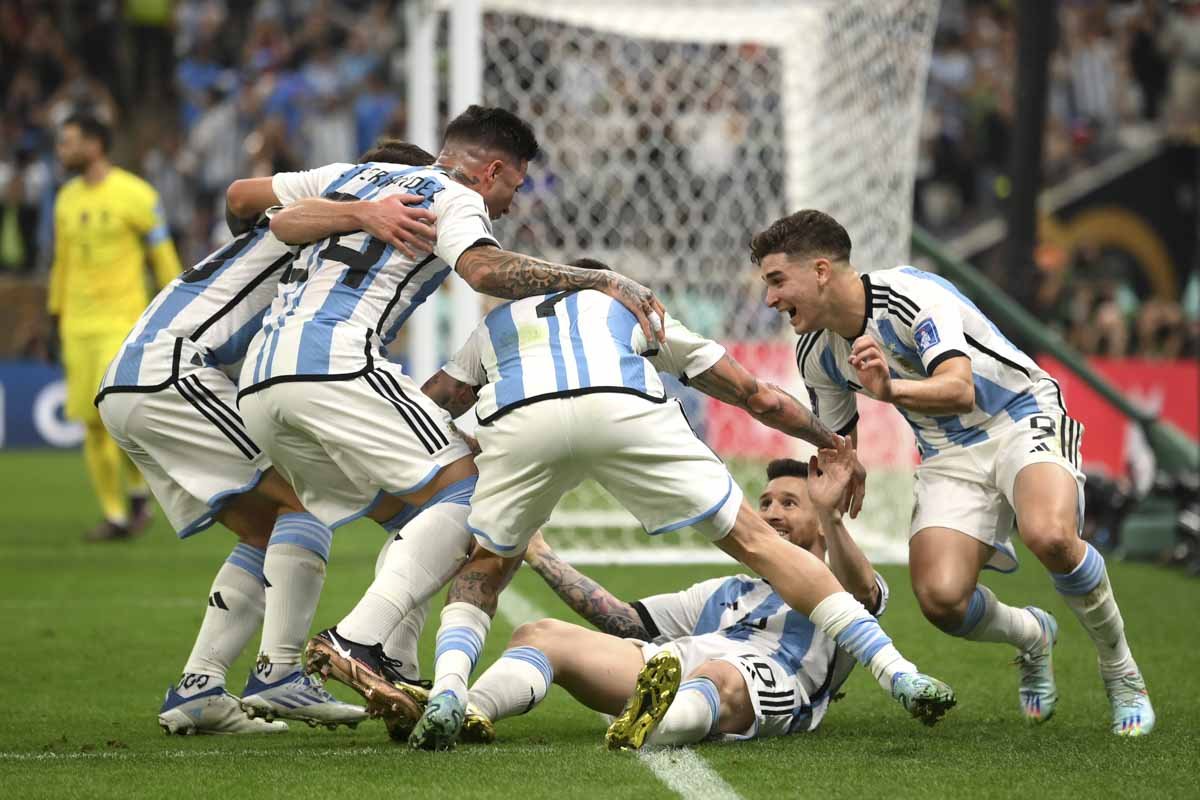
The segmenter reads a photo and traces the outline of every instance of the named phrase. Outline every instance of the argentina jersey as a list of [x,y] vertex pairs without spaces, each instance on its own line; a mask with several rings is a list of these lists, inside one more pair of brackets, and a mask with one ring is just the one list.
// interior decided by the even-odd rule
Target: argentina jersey
[[340,200],[377,200],[392,194],[417,194],[426,198],[422,204],[438,215],[435,251],[413,260],[363,231],[331,236],[303,247],[288,272],[280,278],[273,302],[249,348],[241,374],[242,395],[281,381],[350,379],[368,373],[413,312],[442,284],[463,252],[477,245],[497,246],[483,199],[478,193],[454,181],[439,168],[378,163],[334,165],[306,172],[277,174],[272,184],[280,201],[317,194]]
[[[796,679],[807,700],[802,709],[797,709],[797,730],[815,728],[830,699],[847,679],[857,660],[841,648],[804,615],[789,608],[765,580],[744,575],[705,580],[681,592],[650,596],[632,604],[656,644],[687,638],[690,647],[700,647],[708,658],[726,656],[753,655],[770,657]],[[869,611],[877,618],[886,610],[889,593],[886,582],[877,572],[875,578],[880,591],[878,607]]]
[[443,369],[453,379],[480,388],[475,412],[481,424],[488,424],[506,412],[539,400],[601,392],[629,393],[660,403],[666,398],[659,370],[669,372],[686,381],[712,367],[725,353],[724,347],[696,335],[668,315],[664,323],[666,343],[650,348],[634,315],[606,294],[595,290],[559,292],[526,298],[501,305],[489,313],[463,347]]
[[265,219],[166,285],[148,306],[121,347],[102,380],[97,402],[107,393],[162,388],[190,367],[216,367],[234,376],[251,339],[260,328],[262,317],[275,295],[277,281],[293,259],[296,250],[272,236]]
[[[1030,358],[1009,341],[987,317],[951,283],[936,275],[906,265],[862,275],[866,298],[864,334],[880,341],[893,379],[924,379],[949,357],[966,356],[971,360],[976,403],[969,413],[957,415],[928,415],[896,406],[914,432],[922,461],[985,441],[1018,421],[1048,411],[1065,414],[1057,384]],[[858,421],[855,393],[872,395],[856,382],[857,374],[849,362],[853,342],[827,330],[801,335],[796,348],[797,365],[808,390],[814,413],[828,426],[842,434],[853,430]]]

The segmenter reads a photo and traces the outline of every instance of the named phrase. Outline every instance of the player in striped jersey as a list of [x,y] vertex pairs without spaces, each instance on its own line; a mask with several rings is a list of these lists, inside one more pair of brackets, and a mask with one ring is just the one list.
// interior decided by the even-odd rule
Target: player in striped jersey
[[677,402],[666,399],[658,371],[670,372],[704,393],[746,410],[760,422],[827,448],[842,442],[788,393],[751,375],[714,342],[699,337],[673,319],[664,319],[665,340],[659,347],[644,336],[632,314],[600,292],[550,292],[493,309],[451,362],[425,384],[424,391],[455,416],[476,404],[479,478],[468,522],[478,547],[451,583],[437,639],[434,685],[427,706],[409,741],[415,747],[440,750],[455,744],[466,703],[466,681],[482,647],[500,593],[517,567],[531,535],[546,522],[562,494],[589,477],[596,480],[637,517],[650,536],[666,534],[690,526],[770,582],[791,608],[808,615],[814,625],[852,652],[913,715],[933,722],[953,704],[953,693],[947,685],[923,675],[897,651],[875,621],[820,560],[785,541],[749,507],[722,461],[692,432]]
[[[366,716],[362,708],[337,701],[299,670],[299,652],[311,622],[311,614],[278,602],[290,582],[288,575],[264,569],[266,543],[328,554],[330,531],[303,509],[290,486],[278,475],[244,428],[235,406],[236,387],[231,379],[275,292],[275,283],[295,257],[295,249],[270,235],[265,217],[162,289],[127,337],[105,375],[96,402],[106,427],[139,467],[181,538],[187,538],[219,521],[238,536],[239,542],[213,582],[204,623],[178,685],[169,690],[158,719],[168,732],[244,733],[286,730],[286,724],[270,720],[276,715],[322,724],[355,724]],[[284,630],[285,646],[297,654],[289,669],[275,670],[269,662],[249,677],[242,706],[268,717],[267,721],[247,717],[225,687],[227,668],[264,621],[264,649],[271,653],[273,636]],[[369,202],[349,209],[359,215],[358,222],[386,236],[405,235],[416,244],[421,238],[395,223],[394,216],[425,218],[427,212]],[[422,150],[392,147],[369,152],[366,157],[421,157]]]
[[[463,735],[490,742],[495,720],[528,712],[545,697],[550,683],[557,683],[590,708],[616,717],[606,738],[611,748],[690,744],[708,738],[745,739],[811,731],[817,727],[856,663],[854,657],[798,611],[791,610],[764,579],[742,575],[712,578],[680,591],[624,603],[559,557],[539,536],[533,537],[524,559],[569,606],[599,630],[549,618],[517,628],[504,654],[483,673],[470,689],[471,708]],[[853,477],[854,455],[845,443],[838,450],[823,450],[807,464],[782,458],[767,466],[768,482],[759,500],[759,514],[779,535],[825,561],[846,589],[877,618],[885,611],[889,589],[840,522],[839,501]]]
[[[503,109],[472,106],[448,124],[443,149],[432,167],[365,165],[336,174],[333,168],[274,176],[270,184],[278,199],[287,201],[320,191],[324,197],[299,199],[273,217],[270,228],[283,240],[302,246],[242,364],[239,406],[249,431],[296,490],[305,507],[332,529],[363,515],[383,522],[420,508],[405,528],[404,547],[391,546],[377,577],[361,601],[337,626],[314,637],[309,647],[309,667],[350,684],[381,712],[416,715],[419,710],[388,678],[382,645],[407,615],[441,587],[472,545],[463,506],[454,500],[473,488],[476,472],[470,452],[445,413],[424,396],[399,365],[386,361],[386,350],[415,309],[433,293],[453,268],[479,292],[510,299],[557,289],[596,288],[628,306],[650,336],[649,315],[665,313],[651,291],[628,278],[549,263],[500,249],[490,223],[507,213],[538,143],[528,124]],[[411,257],[366,232],[333,236],[345,200],[368,200],[413,192],[438,217],[433,252],[422,258]]]
[[1049,571],[1056,587],[1097,646],[1101,675],[1112,706],[1112,732],[1130,737],[1151,733],[1155,719],[1143,679],[1126,643],[1124,625],[1100,554],[1077,535],[1083,523],[1083,475],[1079,468],[1080,425],[1068,416],[1057,384],[948,281],[908,265],[859,275],[850,263],[851,242],[845,229],[827,214],[808,209],[779,220],[751,240],[751,253],[767,286],[766,304],[787,315],[798,335],[797,361],[818,418],[842,434],[853,434],[857,423],[856,392],[893,404],[913,427],[920,453],[910,538],[910,564],[913,588],[925,616],[944,632],[978,641],[1005,642],[1017,647],[1021,670],[1020,701],[1025,716],[1036,723],[1052,716],[1058,695],[1051,664],[1057,621],[1043,609],[1007,607],[977,581],[982,567],[1012,572],[1018,564],[1008,540],[1015,520],[1022,540]]

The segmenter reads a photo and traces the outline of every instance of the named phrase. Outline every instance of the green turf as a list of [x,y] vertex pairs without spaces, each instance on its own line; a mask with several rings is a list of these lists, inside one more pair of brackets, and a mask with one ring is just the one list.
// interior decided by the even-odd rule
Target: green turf
[[[206,589],[233,538],[217,529],[181,544],[161,521],[139,542],[85,546],[78,537],[96,513],[75,454],[0,454],[0,480],[5,496],[0,539],[0,611],[6,679],[0,683],[0,798],[368,796],[563,798],[663,798],[672,794],[634,757],[601,749],[602,722],[557,689],[535,713],[501,724],[499,744],[442,754],[415,753],[392,745],[377,722],[333,733],[295,725],[279,737],[163,737],[154,720],[163,690],[176,678],[202,616]],[[961,704],[941,725],[929,731],[908,718],[860,670],[816,734],[738,745],[705,744],[696,750],[742,797],[1200,797],[1200,691],[1194,669],[1200,585],[1175,573],[1144,565],[1110,564],[1136,654],[1146,674],[1160,719],[1156,734],[1144,740],[1121,741],[1107,733],[1107,708],[1090,644],[1027,554],[1023,571],[987,580],[1006,600],[1043,605],[1057,613],[1063,625],[1056,659],[1062,696],[1055,720],[1035,730],[1020,721],[1009,654],[1003,647],[966,643],[938,634],[919,617],[903,568],[883,568],[894,590],[885,626],[910,658],[956,686]],[[380,535],[369,524],[340,531],[316,625],[333,623],[368,583]],[[719,568],[623,568],[588,570],[620,595],[631,596],[681,587]],[[515,584],[528,598],[569,619],[568,613],[531,574],[520,574]],[[510,630],[497,619],[484,661],[498,654]],[[247,655],[233,669],[235,693],[251,662]]]

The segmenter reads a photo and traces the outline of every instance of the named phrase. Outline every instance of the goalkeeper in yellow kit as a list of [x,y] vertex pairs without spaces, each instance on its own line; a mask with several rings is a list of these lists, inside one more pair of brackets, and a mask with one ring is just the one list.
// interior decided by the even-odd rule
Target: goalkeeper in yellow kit
[[124,539],[137,532],[149,521],[148,493],[140,474],[104,429],[93,400],[105,370],[153,295],[146,282],[145,265],[148,256],[158,286],[164,286],[182,270],[155,189],[144,180],[111,164],[108,155],[111,135],[107,126],[92,116],[79,114],[67,119],[60,131],[58,155],[65,168],[76,175],[64,184],[56,198],[54,214],[54,259],[50,276],[48,308],[61,339],[61,355],[67,382],[66,416],[85,424],[84,458],[105,519],[85,536],[90,540]]

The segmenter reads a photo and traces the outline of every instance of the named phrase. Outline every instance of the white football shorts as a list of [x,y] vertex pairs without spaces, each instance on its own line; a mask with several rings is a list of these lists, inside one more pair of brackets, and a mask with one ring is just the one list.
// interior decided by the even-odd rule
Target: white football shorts
[[266,386],[240,398],[240,409],[252,437],[261,442],[273,465],[291,484],[306,509],[333,529],[369,513],[385,494],[404,495],[422,488],[448,465],[470,454],[469,448],[451,424],[449,415],[425,396],[399,366],[386,361],[361,377],[337,380],[287,381]]
[[1015,523],[1013,491],[1017,475],[1024,467],[1039,463],[1055,463],[1068,471],[1077,483],[1077,518],[1081,531],[1083,522],[1085,477],[1080,468],[1080,450],[1083,432],[1082,424],[1066,415],[1056,398],[1056,388],[1051,381],[1042,381],[1037,388],[1038,405],[1045,410],[1017,421],[983,442],[937,455],[917,467],[910,538],[926,527],[943,527],[959,531],[996,549],[986,567],[1003,572],[1013,572],[1019,564],[1010,539]]
[[475,458],[479,476],[468,524],[481,546],[504,557],[520,554],[535,531],[546,523],[563,494],[586,479],[593,478],[638,519],[649,535],[663,535],[691,525],[709,540],[718,541],[732,529],[743,495],[724,464],[692,431],[677,401],[657,403],[635,395],[615,392],[599,392],[544,400],[515,409],[475,431],[483,452]]
[[170,386],[151,392],[108,392],[99,403],[100,417],[114,439],[136,465],[180,538],[185,538],[212,525],[219,510],[231,498],[254,488],[271,463],[250,435],[237,411],[236,386],[226,374],[214,368],[191,369]]

